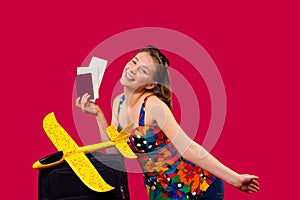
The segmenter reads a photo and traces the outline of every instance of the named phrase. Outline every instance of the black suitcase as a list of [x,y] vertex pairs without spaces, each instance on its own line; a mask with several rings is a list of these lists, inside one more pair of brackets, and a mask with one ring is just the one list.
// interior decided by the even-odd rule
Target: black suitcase
[[104,180],[109,184],[116,188],[112,190],[107,192],[96,192],[90,189],[85,185],[81,181],[72,170],[66,162],[64,162],[56,166],[49,168],[39,170],[38,181],[38,199],[41,200],[102,200],[106,199],[111,200],[128,200],[130,199],[128,187],[128,181],[123,156],[119,154],[102,154],[98,152],[95,152],[91,154],[87,154],[87,156],[93,164]]

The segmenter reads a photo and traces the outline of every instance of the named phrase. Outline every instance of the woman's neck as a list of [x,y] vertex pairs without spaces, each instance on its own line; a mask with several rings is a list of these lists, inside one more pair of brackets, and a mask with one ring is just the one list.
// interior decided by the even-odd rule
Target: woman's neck
[[133,91],[128,89],[129,88],[124,88],[125,101],[127,102],[128,107],[134,107],[141,98],[143,99],[143,98],[149,93],[144,90],[140,90],[142,91],[137,90]]

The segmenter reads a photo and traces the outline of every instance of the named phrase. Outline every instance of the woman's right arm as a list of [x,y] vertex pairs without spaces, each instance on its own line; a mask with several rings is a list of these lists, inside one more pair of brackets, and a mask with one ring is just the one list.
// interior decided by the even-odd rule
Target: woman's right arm
[[[110,141],[110,140],[106,132],[106,128],[108,127],[108,124],[105,116],[102,110],[98,105],[94,103],[89,101],[90,95],[86,93],[82,97],[78,97],[76,100],[76,106],[82,109],[82,111],[96,116],[97,123],[99,128],[102,143],[103,142]],[[112,125],[116,127],[117,127],[117,118],[115,114],[115,110],[117,110],[118,101],[117,101],[119,96],[117,97],[116,97],[113,104],[112,113]],[[119,151],[114,147],[113,147],[106,149],[107,154],[108,153],[119,153]]]

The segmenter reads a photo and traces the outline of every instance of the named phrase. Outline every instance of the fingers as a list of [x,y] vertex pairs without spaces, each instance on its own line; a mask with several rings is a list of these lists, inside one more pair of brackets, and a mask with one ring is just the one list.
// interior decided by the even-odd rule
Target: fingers
[[258,192],[259,190],[259,186],[255,184],[250,184],[247,189],[248,189],[248,191],[254,192]]
[[239,188],[240,190],[250,194],[254,192],[258,192],[260,188],[259,187],[259,182],[256,180],[260,177],[254,175],[244,174],[242,175],[240,176],[242,176],[241,185]]
[[255,179],[251,179],[253,180],[249,181],[245,188],[245,192],[250,193],[254,192],[258,192],[259,190],[259,184],[257,180]]
[[258,179],[259,177],[255,175],[251,175],[252,177],[250,178],[254,179]]
[[90,96],[88,93],[85,93],[82,97],[78,97],[76,100],[76,106],[82,109],[82,111],[85,111],[86,109],[87,104],[89,103],[88,98],[89,100]]
[[259,190],[259,182],[258,184],[257,180],[253,179],[249,187],[250,187],[253,192],[258,192]]
[[80,104],[80,98],[82,97],[78,97],[76,100],[76,105],[77,107],[81,107]]
[[85,93],[81,98],[81,104],[85,104],[84,105],[88,102],[88,100],[90,97],[91,96],[87,93]]
[[89,98],[92,96],[87,93],[85,93],[82,97],[78,97],[76,100],[76,106],[80,108],[81,108],[82,111],[86,113],[92,114],[97,116],[100,111],[101,111],[100,107],[93,102],[91,102],[90,103]]
[[82,111],[86,111],[86,110],[88,106],[89,101],[88,100],[90,96],[88,93],[86,93],[82,96],[81,103],[81,107]]
[[259,184],[257,180],[256,179],[252,179],[252,184],[256,186],[259,186]]

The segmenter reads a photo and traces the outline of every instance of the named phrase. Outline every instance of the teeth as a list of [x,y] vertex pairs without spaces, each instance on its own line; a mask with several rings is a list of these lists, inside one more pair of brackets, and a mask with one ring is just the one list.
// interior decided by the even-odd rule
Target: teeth
[[135,80],[127,73],[126,74],[127,78],[131,80]]

